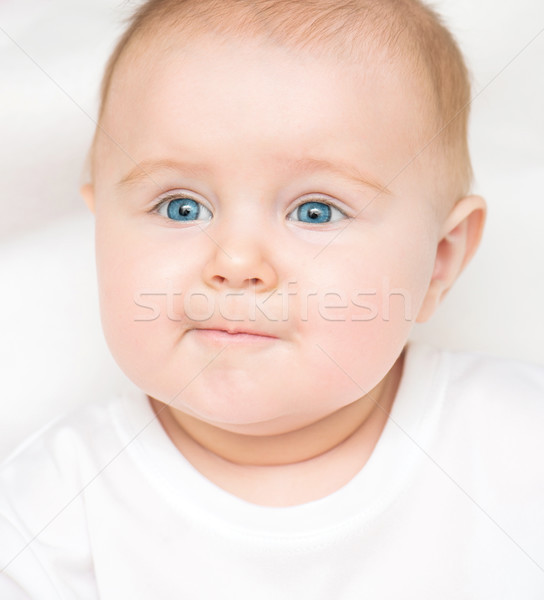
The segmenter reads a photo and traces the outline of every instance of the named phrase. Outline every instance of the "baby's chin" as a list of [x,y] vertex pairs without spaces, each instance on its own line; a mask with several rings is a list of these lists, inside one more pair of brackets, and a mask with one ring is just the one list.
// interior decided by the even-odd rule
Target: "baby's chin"
[[162,405],[167,407],[181,418],[185,415],[191,418],[224,431],[251,436],[263,436],[280,435],[304,428],[330,415],[357,400],[358,396],[349,395],[340,403],[338,394],[310,398],[303,402],[296,402],[295,396],[282,394],[277,390],[261,390],[259,395],[239,388],[235,389],[231,387],[216,391],[209,389],[203,394],[198,390],[188,391],[171,401],[164,401],[162,394],[150,395]]
[[148,395],[170,410],[181,421],[185,415],[202,423],[227,432],[250,436],[277,436],[303,429],[332,416],[366,398],[369,406],[375,406],[380,400],[382,381],[376,386],[371,386],[371,393],[365,395],[359,386],[347,378],[340,372],[342,377],[308,385],[304,382],[299,386],[289,386],[277,376],[274,382],[256,381],[242,375],[239,381],[230,380],[229,384],[223,381],[214,382],[212,378],[193,383],[185,388],[182,393],[175,395],[164,389],[156,389]]
[[232,400],[231,395],[224,392],[218,397],[208,394],[205,398],[188,396],[183,401],[175,400],[170,403],[158,401],[162,406],[167,406],[169,410],[181,418],[185,415],[208,425],[228,432],[251,436],[264,436],[281,435],[305,428],[339,410],[338,405],[328,410],[304,412],[300,407],[296,412],[285,406],[284,402],[266,395],[257,400],[240,396],[236,400]]

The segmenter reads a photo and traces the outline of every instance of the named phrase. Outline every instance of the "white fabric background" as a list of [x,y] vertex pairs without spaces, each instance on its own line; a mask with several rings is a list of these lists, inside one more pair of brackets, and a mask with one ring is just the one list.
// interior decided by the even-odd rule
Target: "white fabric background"
[[[126,17],[138,3],[118,0],[3,0],[0,4],[0,290],[0,372],[3,392],[0,401],[0,457],[25,435],[60,411],[128,384],[109,356],[100,331],[95,289],[92,250],[92,222],[78,194],[97,109],[98,86],[102,68]],[[471,144],[476,181],[475,190],[486,197],[489,204],[488,226],[480,251],[430,324],[418,327],[413,337],[447,347],[469,349],[544,363],[542,301],[544,294],[544,71],[544,3],[540,0],[441,0],[433,2],[459,40],[474,77]]]

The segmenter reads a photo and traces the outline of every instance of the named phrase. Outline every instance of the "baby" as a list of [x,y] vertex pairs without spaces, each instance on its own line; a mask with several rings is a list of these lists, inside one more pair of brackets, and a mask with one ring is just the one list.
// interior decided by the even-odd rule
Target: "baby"
[[462,55],[437,16],[419,0],[149,0],[139,9],[110,59],[103,82],[101,110],[91,153],[91,180],[81,191],[96,220],[96,249],[103,329],[114,358],[138,389],[124,397],[102,399],[35,436],[2,468],[0,504],[0,597],[4,599],[235,599],[544,598],[544,479],[541,473],[544,372],[533,366],[407,344],[414,322],[428,320],[478,247],[484,222],[485,200],[469,193],[471,178],[466,129],[471,92]]

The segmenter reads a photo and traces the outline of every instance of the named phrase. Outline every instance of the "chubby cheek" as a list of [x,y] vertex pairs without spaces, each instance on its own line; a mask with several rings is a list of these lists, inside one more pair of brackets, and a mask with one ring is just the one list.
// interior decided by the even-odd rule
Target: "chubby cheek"
[[179,256],[174,252],[138,234],[138,231],[128,231],[120,227],[113,229],[97,221],[96,252],[101,317],[104,333],[111,352],[121,368],[134,383],[144,389],[148,387],[147,374],[154,371],[165,359],[165,354],[175,346],[181,334],[182,326],[172,312],[171,302],[173,289],[172,284],[174,273],[179,286],[183,285],[183,281],[179,281]]
[[332,250],[328,261],[323,260],[321,272],[328,284],[314,297],[308,299],[308,318],[304,325],[304,336],[320,349],[336,367],[338,375],[356,382],[364,392],[368,391],[378,384],[391,368],[405,345],[425,295],[433,268],[433,258],[432,245],[417,244],[381,244],[379,252],[363,251],[347,260],[335,255]]

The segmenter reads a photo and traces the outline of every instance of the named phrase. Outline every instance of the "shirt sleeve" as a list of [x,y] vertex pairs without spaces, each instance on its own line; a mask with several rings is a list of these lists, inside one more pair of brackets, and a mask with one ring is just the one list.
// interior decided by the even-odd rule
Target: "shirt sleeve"
[[46,432],[21,448],[0,467],[0,600],[94,600],[98,597],[86,520],[85,501],[81,479],[81,460],[76,437],[65,427]]
[[5,515],[0,515],[0,598],[7,600],[57,600],[64,597],[60,591],[56,589],[25,537]]

